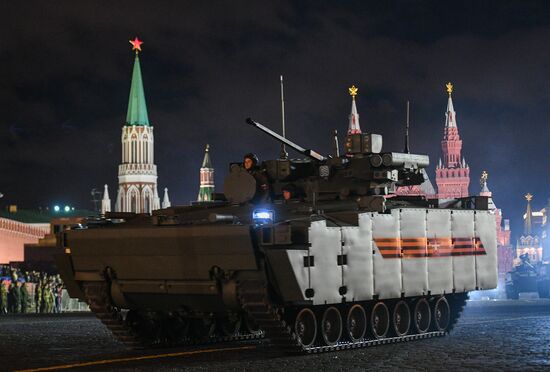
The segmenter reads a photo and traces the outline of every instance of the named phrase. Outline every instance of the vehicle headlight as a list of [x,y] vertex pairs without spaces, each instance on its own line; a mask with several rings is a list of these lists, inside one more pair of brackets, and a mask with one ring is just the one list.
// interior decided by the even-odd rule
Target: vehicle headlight
[[254,210],[253,212],[253,216],[252,216],[254,221],[261,224],[270,223],[273,221],[273,216],[274,214],[272,210],[258,209],[260,210]]

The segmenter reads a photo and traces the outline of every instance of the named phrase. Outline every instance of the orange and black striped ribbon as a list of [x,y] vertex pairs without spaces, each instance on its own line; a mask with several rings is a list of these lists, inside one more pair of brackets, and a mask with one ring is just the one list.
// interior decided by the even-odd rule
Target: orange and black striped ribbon
[[373,238],[380,252],[384,258],[410,258],[433,257],[467,256],[470,255],[486,255],[487,253],[479,237],[469,238],[464,238],[458,237],[452,238],[448,237],[444,238],[431,238],[422,237],[418,238]]

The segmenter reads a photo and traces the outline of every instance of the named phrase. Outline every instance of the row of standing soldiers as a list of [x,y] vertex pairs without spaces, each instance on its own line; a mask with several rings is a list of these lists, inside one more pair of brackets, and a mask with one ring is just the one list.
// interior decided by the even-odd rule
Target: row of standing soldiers
[[5,280],[0,279],[0,314],[13,313],[28,313],[32,312],[41,313],[56,313],[61,312],[61,305],[63,285],[58,277],[43,275],[35,282],[27,281],[14,275],[11,279]]

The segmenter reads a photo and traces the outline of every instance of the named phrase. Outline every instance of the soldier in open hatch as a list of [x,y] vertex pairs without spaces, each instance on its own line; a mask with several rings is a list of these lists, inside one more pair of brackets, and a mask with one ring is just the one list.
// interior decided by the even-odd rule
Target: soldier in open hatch
[[293,184],[287,184],[282,188],[283,198],[283,202],[286,203],[295,202],[299,202],[300,200],[300,193],[296,186]]
[[256,182],[256,192],[254,198],[252,199],[252,203],[258,203],[267,202],[269,198],[269,186],[267,177],[258,165],[259,161],[257,156],[253,153],[249,153],[244,155],[243,160],[243,167],[249,174],[253,176]]

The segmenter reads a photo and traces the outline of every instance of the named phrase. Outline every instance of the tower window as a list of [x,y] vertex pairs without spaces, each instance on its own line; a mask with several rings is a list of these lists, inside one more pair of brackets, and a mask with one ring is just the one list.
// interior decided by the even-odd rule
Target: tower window
[[132,192],[131,197],[131,212],[136,213],[137,213],[137,198],[135,192]]
[[145,195],[144,204],[144,211],[145,213],[149,213],[151,212],[150,205],[150,198],[148,194]]
[[144,147],[145,145],[144,158],[144,163],[148,163],[148,161],[149,155],[148,157],[149,149],[148,142],[146,137],[145,136],[145,140]]

